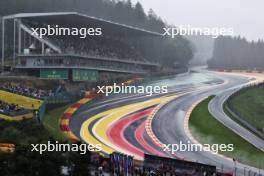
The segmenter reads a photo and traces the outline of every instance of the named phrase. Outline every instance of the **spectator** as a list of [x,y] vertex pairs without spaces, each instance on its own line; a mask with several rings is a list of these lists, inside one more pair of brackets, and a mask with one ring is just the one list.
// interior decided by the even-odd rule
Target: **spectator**
[[0,102],[0,113],[5,115],[9,115],[16,114],[23,112],[27,112],[26,111],[23,107],[21,107],[16,104],[9,104],[5,102],[1,101]]
[[1,85],[0,84],[0,89],[1,89],[14,93],[21,95],[32,97],[38,99],[44,99],[46,97],[54,96],[54,92],[51,90],[45,90],[29,87],[20,84],[16,84],[7,82]]

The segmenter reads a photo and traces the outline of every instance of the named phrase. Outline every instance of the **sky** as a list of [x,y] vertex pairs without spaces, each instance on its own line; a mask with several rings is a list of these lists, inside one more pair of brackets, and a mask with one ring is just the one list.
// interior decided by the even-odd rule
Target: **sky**
[[202,28],[207,27],[211,28],[215,27],[222,28],[233,28],[235,35],[240,35],[244,37],[249,40],[258,40],[259,38],[264,39],[264,0],[132,0],[133,4],[138,1],[142,4],[146,12],[151,8],[155,11],[158,16],[159,16],[168,23],[177,26],[185,26],[189,25],[192,27],[198,27]]

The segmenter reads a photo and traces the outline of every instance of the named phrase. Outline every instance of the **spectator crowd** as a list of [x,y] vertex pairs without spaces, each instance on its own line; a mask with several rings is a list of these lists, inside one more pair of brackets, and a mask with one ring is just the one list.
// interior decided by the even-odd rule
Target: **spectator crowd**
[[[172,159],[160,158],[162,160],[158,161],[153,160],[145,162],[145,160],[143,164],[135,164],[132,158],[128,156],[121,154],[114,153],[110,155],[110,158],[104,158],[97,154],[92,154],[91,158],[91,175],[99,176],[108,175],[113,175],[120,176],[118,175],[139,176],[231,176],[233,175],[232,171],[224,173],[218,172],[215,167],[203,165],[203,166],[198,163],[192,163],[191,166],[189,162],[185,163],[176,159],[174,164]],[[179,163],[184,163],[183,165]]]
[[123,60],[134,61],[139,61],[143,62],[146,61],[146,60],[139,51],[135,48],[136,47],[131,45],[131,46],[120,40],[108,38],[99,37],[95,38],[90,38],[85,40],[81,40],[77,38],[60,38],[62,39],[56,38],[51,39],[62,49],[63,53],[76,54],[78,54],[84,56],[90,56],[102,58],[107,58]]
[[[44,39],[49,42],[54,44],[59,47],[62,51],[62,53],[69,54],[77,54],[83,56],[91,56],[101,58],[107,58],[123,60],[135,61],[139,61],[143,62],[147,60],[143,55],[139,48],[135,46],[135,42],[123,41],[128,39],[123,39],[116,37],[112,37],[104,35],[105,36],[98,36],[94,37],[90,36],[84,39],[81,39],[77,36],[50,36],[48,37],[44,36]],[[23,24],[30,28],[47,28],[48,24],[38,22],[24,21]],[[50,54],[54,51],[50,50],[46,50],[46,54]],[[38,49],[39,52],[41,52],[41,49]],[[37,47],[36,43],[33,44]],[[42,46],[39,44],[39,48]]]
[[0,102],[0,113],[6,115],[18,114],[19,113],[27,111],[22,107],[19,106],[15,104],[9,104],[5,102],[1,101]]
[[30,87],[24,86],[26,85],[12,83],[10,82],[6,82],[2,84],[0,84],[0,89],[8,91],[13,93],[30,97],[38,99],[44,99],[46,97],[53,96],[54,94],[55,93],[51,90],[46,90]]

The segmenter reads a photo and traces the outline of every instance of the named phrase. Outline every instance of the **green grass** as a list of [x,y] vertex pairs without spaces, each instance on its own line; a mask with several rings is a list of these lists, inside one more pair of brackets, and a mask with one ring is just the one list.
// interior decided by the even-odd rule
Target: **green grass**
[[190,129],[194,137],[199,141],[204,144],[234,144],[234,151],[230,152],[219,152],[222,154],[229,157],[234,158],[239,161],[243,163],[251,165],[257,167],[264,168],[264,152],[259,150],[239,136],[232,131],[227,128],[219,122],[209,113],[208,108],[208,102],[214,97],[210,97],[203,101],[195,108],[191,114],[190,123]]
[[231,103],[235,111],[239,113],[243,119],[249,123],[257,129],[264,129],[264,88],[258,88],[254,87],[256,88],[251,88],[242,92],[238,95],[230,99],[230,103]]
[[65,105],[67,106],[64,106],[54,109],[50,111],[46,112],[45,116],[44,114],[43,124],[48,131],[53,137],[54,139],[60,141],[64,141],[68,139],[66,137],[61,130],[59,125],[60,119],[63,113],[69,106],[70,105]]
[[234,117],[233,112],[232,114],[228,108],[227,102],[226,101],[223,105],[223,109],[226,115],[228,115],[228,117],[229,117],[234,121],[241,125],[242,126],[246,129],[250,131],[250,132],[254,134],[260,138],[264,140],[264,137],[258,133],[253,130],[249,127],[243,124],[243,122],[242,122],[238,119],[236,118],[238,117]]

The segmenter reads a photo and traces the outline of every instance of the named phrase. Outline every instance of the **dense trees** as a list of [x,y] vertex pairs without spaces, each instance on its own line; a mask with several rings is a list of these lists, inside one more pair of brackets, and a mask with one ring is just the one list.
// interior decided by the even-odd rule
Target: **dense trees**
[[[0,151],[0,171],[1,175],[10,176],[37,176],[35,175],[44,176],[48,175],[53,176],[59,176],[61,172],[61,166],[65,166],[70,167],[74,165],[75,168],[72,175],[88,175],[89,171],[90,157],[90,151],[83,155],[78,152],[73,152],[65,151],[67,152],[45,151],[42,155],[36,151],[32,151],[32,147],[31,144],[47,144],[47,140],[54,144],[55,142],[50,135],[46,129],[42,125],[38,123],[33,119],[19,122],[12,122],[0,120],[0,127],[1,131],[0,136],[0,143],[8,143],[15,144],[16,148],[14,153],[5,153]],[[65,142],[59,141],[61,143]]]
[[253,42],[248,42],[245,38],[237,37],[231,38],[233,37],[220,37],[215,40],[213,55],[212,59],[208,61],[208,63],[209,67],[214,68],[218,68],[239,69],[264,69],[264,42],[260,40],[256,42],[252,41]]
[[32,12],[30,13],[39,12],[66,11],[77,11],[81,13],[106,19],[134,26],[141,27],[154,31],[161,32],[163,26],[165,26],[164,22],[154,14],[153,10],[150,10],[149,15],[145,14],[144,10],[142,6],[139,2],[133,5],[130,0],[125,1],[107,0],[37,0],[11,0],[7,1],[0,1],[0,16],[17,13]]
[[[121,1],[117,0],[36,0],[9,0],[7,1],[0,1],[0,17],[6,15],[10,14],[30,12],[30,13],[39,12],[70,11],[75,11],[89,15],[133,26],[146,29],[152,31],[163,33],[163,29],[166,25],[161,18],[159,18],[151,8],[147,15],[142,6],[139,2],[133,5],[130,0]],[[155,48],[151,48],[152,44],[148,42],[144,49],[153,51],[160,47],[160,52],[155,52],[155,55],[151,54],[148,58],[154,59],[163,63],[167,57],[171,60],[165,62],[169,62],[173,61],[184,64],[188,63],[192,56],[192,51],[188,41],[181,37],[177,37],[179,38],[173,40],[164,38],[163,37],[162,41],[155,45]],[[161,54],[166,51],[166,57]],[[165,48],[169,45],[170,48]],[[6,47],[9,48],[13,47]]]

